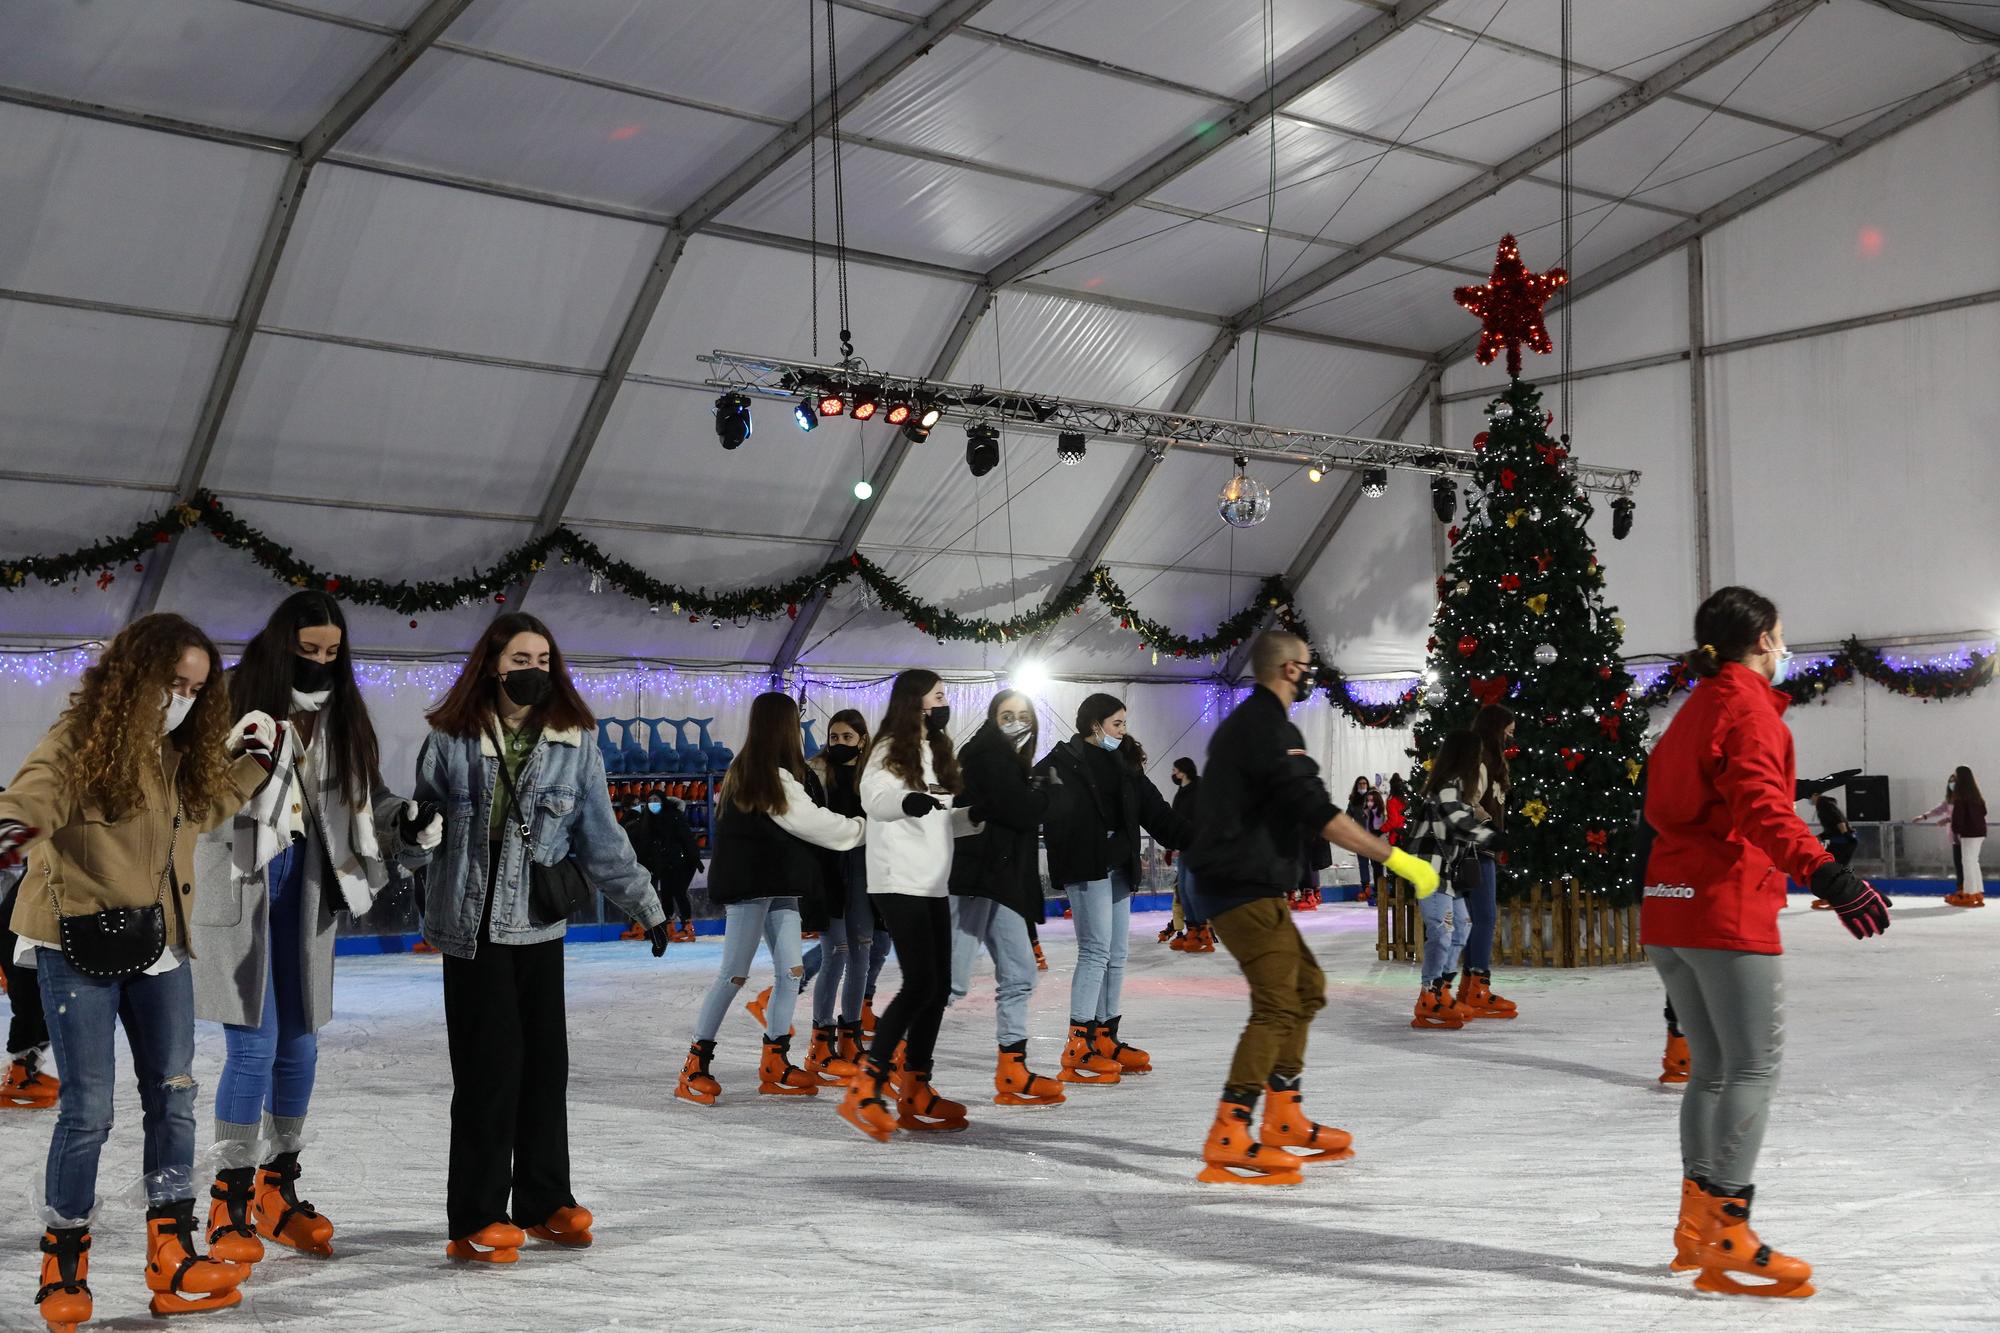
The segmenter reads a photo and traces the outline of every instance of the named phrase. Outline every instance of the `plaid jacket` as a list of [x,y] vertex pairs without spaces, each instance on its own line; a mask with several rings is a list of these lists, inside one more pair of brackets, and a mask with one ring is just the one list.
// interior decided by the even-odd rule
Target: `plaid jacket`
[[1404,842],[1411,855],[1428,861],[1439,872],[1447,891],[1451,888],[1449,869],[1466,851],[1486,847],[1495,838],[1495,830],[1482,819],[1477,808],[1463,799],[1457,785],[1448,785],[1415,800]]

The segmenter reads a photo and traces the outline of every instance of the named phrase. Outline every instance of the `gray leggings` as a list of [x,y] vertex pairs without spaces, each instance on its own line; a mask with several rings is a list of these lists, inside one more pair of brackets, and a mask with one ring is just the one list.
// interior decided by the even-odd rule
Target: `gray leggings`
[[1783,988],[1779,957],[1737,951],[1648,945],[1646,951],[1661,977],[1690,1050],[1691,1076],[1681,1109],[1680,1132],[1685,1175],[1699,1178],[1732,1193],[1755,1183],[1755,1170],[1764,1135],[1784,1041]]

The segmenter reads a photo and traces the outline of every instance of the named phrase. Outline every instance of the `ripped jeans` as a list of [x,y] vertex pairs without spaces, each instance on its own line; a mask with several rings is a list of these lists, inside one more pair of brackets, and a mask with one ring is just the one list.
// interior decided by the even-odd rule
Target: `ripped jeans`
[[38,978],[62,1085],[57,1119],[49,1147],[45,1179],[45,1204],[54,1215],[69,1222],[89,1218],[95,1202],[100,1152],[112,1128],[116,1026],[124,1025],[140,1096],[144,1139],[143,1162],[148,1203],[155,1206],[194,1198],[195,1084],[191,1071],[194,1043],[192,971],[185,964],[162,974],[99,980],[74,970],[58,949],[37,949]]
[[703,999],[694,1034],[697,1040],[714,1040],[729,1009],[743,986],[761,942],[769,944],[773,973],[773,994],[766,1011],[766,1036],[789,1033],[803,978],[799,906],[796,897],[755,899],[727,905],[724,940],[718,973]]

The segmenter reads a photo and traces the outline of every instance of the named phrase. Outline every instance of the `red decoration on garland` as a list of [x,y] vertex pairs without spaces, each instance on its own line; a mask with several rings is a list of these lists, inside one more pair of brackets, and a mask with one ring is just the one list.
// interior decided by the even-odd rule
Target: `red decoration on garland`
[[415,619],[411,619],[408,623],[408,627],[413,630],[418,628],[418,621]]
[[337,594],[341,585],[339,579],[331,577],[325,580],[324,587],[325,591],[330,594]]
[[1517,591],[1521,585],[1521,580],[1518,575],[1510,572],[1501,576],[1499,584],[1504,591]]
[[135,563],[133,567],[133,572],[143,574],[145,566],[139,563]]
[[1553,564],[1553,553],[1545,550],[1533,558],[1537,566],[1538,573],[1546,575]]
[[1457,646],[1458,651],[1462,657],[1469,657],[1477,651],[1480,641],[1474,636],[1466,635],[1459,640]]
[[1608,835],[1606,831],[1601,829],[1593,829],[1586,834],[1586,842],[1592,852],[1601,855],[1606,852],[1608,843]]
[[115,581],[115,575],[107,568],[101,572],[97,578],[96,585],[100,591],[105,590]]
[[1585,754],[1570,747],[1563,747],[1559,752],[1569,771],[1573,772],[1587,759]]
[[1496,704],[1505,697],[1510,684],[1509,677],[1503,675],[1487,678],[1476,678],[1469,683],[1469,692],[1483,705],[1490,706]]
[[800,606],[796,603],[788,603],[786,610],[789,619],[796,620],[800,612]]
[[502,593],[496,593],[493,598],[494,603],[500,605],[505,605],[506,601],[506,596],[503,591]]
[[156,544],[168,544],[171,540],[171,534],[165,530],[155,531],[154,537]]
[[1492,364],[1501,348],[1506,350],[1509,378],[1519,379],[1522,366],[1520,349],[1522,342],[1541,355],[1554,351],[1542,314],[1542,307],[1568,280],[1567,272],[1557,267],[1538,275],[1528,271],[1520,257],[1518,243],[1510,233],[1501,239],[1488,283],[1456,288],[1453,300],[1482,321],[1482,331],[1474,357],[1481,364]]
[[1598,716],[1597,723],[1608,739],[1617,741],[1621,720],[1617,715],[1606,714]]
[[1503,468],[1499,475],[1499,482],[1503,490],[1512,491],[1515,487],[1518,478],[1516,473],[1510,468]]

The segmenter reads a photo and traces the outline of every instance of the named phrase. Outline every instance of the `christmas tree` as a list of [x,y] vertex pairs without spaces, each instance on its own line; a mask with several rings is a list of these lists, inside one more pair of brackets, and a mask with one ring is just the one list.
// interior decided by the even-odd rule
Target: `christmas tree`
[[1424,762],[1451,731],[1468,728],[1482,705],[1503,703],[1516,714],[1503,889],[1571,880],[1622,902],[1627,886],[1646,713],[1631,702],[1632,681],[1620,662],[1624,625],[1604,598],[1604,572],[1585,527],[1594,510],[1568,462],[1567,438],[1554,438],[1537,388],[1521,379],[1521,343],[1543,353],[1552,350],[1540,307],[1567,279],[1560,268],[1538,275],[1526,271],[1513,236],[1503,238],[1490,282],[1454,293],[1485,324],[1476,357],[1488,364],[1505,348],[1511,384],[1488,408],[1489,426],[1472,441],[1477,458],[1463,527],[1450,528],[1451,557],[1437,587],[1439,600],[1429,639],[1426,707],[1415,728],[1416,756]]

